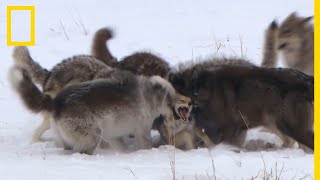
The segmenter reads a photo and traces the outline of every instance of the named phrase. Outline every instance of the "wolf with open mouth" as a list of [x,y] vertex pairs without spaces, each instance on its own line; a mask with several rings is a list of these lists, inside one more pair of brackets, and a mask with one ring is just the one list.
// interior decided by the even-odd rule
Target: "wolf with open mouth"
[[178,94],[177,95],[174,106],[172,109],[173,113],[173,119],[167,118],[162,116],[156,119],[155,122],[154,127],[159,131],[162,142],[159,144],[168,144],[173,145],[179,149],[188,150],[193,149],[198,146],[203,145],[203,141],[205,142],[204,144],[211,144],[211,142],[207,136],[199,129],[194,126],[195,120],[192,115],[192,100],[188,97]]

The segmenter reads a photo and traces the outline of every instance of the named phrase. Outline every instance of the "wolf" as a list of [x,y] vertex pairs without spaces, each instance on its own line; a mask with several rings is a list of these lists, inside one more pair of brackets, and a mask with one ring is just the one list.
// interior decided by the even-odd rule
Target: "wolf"
[[287,138],[291,138],[313,150],[314,146],[313,117],[313,77],[293,69],[271,68],[264,68],[253,66],[221,66],[213,71],[200,63],[199,64],[186,66],[169,75],[169,80],[178,92],[186,96],[191,97],[195,105],[194,110],[196,122],[196,126],[204,130],[214,144],[225,142],[241,147],[246,135],[247,129],[262,126],[270,129],[280,137]]
[[[92,55],[79,55],[64,59],[64,60],[53,67],[50,71],[44,68],[32,59],[28,50],[26,47],[17,47],[14,49],[13,58],[16,64],[28,70],[33,80],[42,87],[44,93],[51,96],[53,98],[65,87],[74,84],[86,81],[103,77],[106,78],[113,72],[113,68],[118,68],[128,70],[137,74],[146,76],[159,75],[162,77],[167,78],[169,70],[170,69],[168,63],[164,60],[153,54],[145,52],[135,53],[132,55],[128,56],[118,63],[115,57],[111,53],[106,45],[107,41],[113,37],[113,31],[109,28],[102,28],[95,33],[92,48]],[[32,141],[35,142],[39,141],[41,136],[50,126],[48,117],[44,117],[42,124],[37,128],[33,136]]]
[[161,144],[167,144],[174,145],[178,148],[188,150],[194,148],[194,125],[195,121],[191,116],[192,107],[192,103],[190,98],[179,94],[177,94],[174,105],[172,109],[173,115],[173,119],[164,118],[163,116],[156,118],[153,124],[153,129],[157,129],[159,131],[161,139]]
[[[44,94],[48,95],[53,98],[64,88],[70,85],[79,83],[87,81],[98,78],[103,74],[107,75],[113,69],[99,60],[91,56],[85,55],[80,55],[71,57],[64,60],[53,67],[50,71],[45,69],[32,58],[27,47],[15,47],[13,53],[13,58],[16,65],[21,67],[27,70],[30,75],[31,79],[37,84],[41,86]],[[33,143],[39,141],[41,136],[46,130],[50,128],[49,117],[44,115],[43,123],[36,129],[32,139]]]
[[306,17],[298,17],[295,12],[289,15],[283,22],[280,26],[274,21],[271,24],[266,31],[265,36],[264,57],[261,65],[265,67],[275,67],[277,60],[277,51],[282,52],[284,56],[285,64],[290,68],[296,69],[309,75],[314,75],[314,31],[313,27],[310,23],[314,16]]
[[33,82],[29,76],[28,71],[15,65],[9,72],[10,81],[13,87],[17,92],[28,109],[36,113],[45,113],[50,116],[51,126],[56,130],[64,145],[65,149],[70,149],[76,152],[92,154],[102,139],[108,142],[117,141],[119,137],[133,134],[135,139],[134,142],[136,150],[151,148],[151,131],[153,120],[161,114],[168,118],[172,117],[171,109],[175,98],[175,90],[169,82],[158,76],[147,77],[132,74],[131,72],[119,70],[113,73],[114,78],[98,79],[68,86],[61,91],[53,98],[41,92]]
[[173,145],[178,148],[184,150],[188,150],[204,146],[210,147],[212,144],[211,140],[198,128],[194,126],[195,124],[195,120],[191,113],[193,108],[192,107],[192,102],[190,98],[177,93],[174,106],[172,109],[173,113],[173,119],[164,118],[163,116],[159,117],[154,121],[153,128],[158,130],[160,134],[161,140],[162,142],[159,144],[168,144]]
[[[199,128],[195,126],[195,118],[193,114],[192,101],[189,97],[184,96],[180,94],[177,94],[177,98],[173,110],[174,120],[166,119],[159,117],[154,121],[153,129],[157,129],[159,131],[162,142],[159,144],[168,144],[173,145],[178,148],[184,150],[188,150],[193,149],[197,147],[211,147],[213,143],[211,141],[208,136],[204,133]],[[239,66],[256,66],[245,59],[240,59],[232,60],[226,59],[220,60],[212,59],[204,62],[202,64],[204,67],[212,69],[212,70],[217,69],[222,65]]]
[[148,76],[158,75],[164,78],[168,78],[169,70],[170,72],[170,67],[168,63],[162,58],[160,56],[150,52],[136,52],[124,57],[118,61],[111,53],[106,45],[107,41],[113,37],[113,31],[109,28],[100,28],[95,34],[94,39],[92,44],[91,55],[96,58],[104,62],[111,67],[127,70],[139,75],[143,75]]

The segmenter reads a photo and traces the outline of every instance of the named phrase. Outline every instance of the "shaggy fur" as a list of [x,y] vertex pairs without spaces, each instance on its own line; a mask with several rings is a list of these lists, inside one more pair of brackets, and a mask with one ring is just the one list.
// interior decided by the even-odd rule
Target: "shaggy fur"
[[108,46],[106,45],[109,40],[113,38],[113,33],[111,29],[112,28],[100,28],[95,34],[93,40],[91,51],[91,55],[96,58],[100,60],[109,66],[113,66],[117,63],[117,59],[114,57],[110,51]]
[[267,127],[281,137],[286,137],[288,136],[312,149],[314,148],[313,137],[313,77],[291,69],[286,69],[262,68],[251,66],[221,66],[214,71],[200,64],[185,69],[181,69],[177,72],[170,75],[169,79],[177,91],[182,94],[191,98],[196,105],[195,110],[195,117],[197,126],[204,129],[206,133],[215,144],[224,141],[235,145],[242,146],[247,129],[259,126]]
[[133,134],[135,139],[135,145],[136,149],[151,148],[151,137],[150,133],[153,121],[157,117],[161,114],[168,118],[172,118],[172,114],[171,110],[175,97],[175,91],[170,83],[158,76],[153,76],[149,78],[142,76],[137,76],[129,72],[123,71],[118,71],[113,73],[113,78],[95,80],[77,84],[64,88],[54,99],[46,95],[41,92],[32,81],[28,75],[28,72],[22,68],[14,67],[10,72],[11,83],[20,96],[27,108],[36,113],[40,112],[49,114],[54,128],[60,136],[64,144],[65,149],[70,149],[81,153],[92,154],[102,139],[108,142],[116,141],[120,137]]
[[273,23],[266,32],[265,39],[264,56],[262,64],[267,67],[275,67],[277,60],[277,56],[275,55],[277,50],[283,52],[285,62],[289,68],[295,69],[305,73],[305,74],[312,75],[314,74],[313,70],[314,66],[314,31],[313,26],[309,23],[313,17],[297,17],[296,13],[292,13],[287,17],[279,27],[277,27],[276,23]]
[[123,58],[118,62],[112,55],[106,45],[106,41],[107,41],[113,37],[112,32],[110,28],[102,28],[96,32],[94,38],[92,47],[91,54],[98,59],[102,60],[106,64],[112,67],[118,67],[116,68],[127,70],[139,75],[143,75],[148,76],[158,75],[166,79],[170,70],[169,64],[165,60],[158,56],[152,53],[148,52],[137,52]]
[[[104,74],[105,76],[108,72],[112,72],[112,68],[111,68],[100,61],[90,56],[83,55],[75,56],[71,58],[68,58],[59,63],[55,66],[49,71],[43,68],[36,62],[31,57],[27,47],[16,47],[13,52],[13,57],[15,64],[27,70],[31,76],[32,80],[42,87],[44,94],[48,95],[53,98],[65,87],[74,84],[98,78]],[[44,119],[41,125],[38,127],[33,136],[33,142],[39,141],[41,136],[46,130],[50,128],[49,120],[47,116],[44,116]]]
[[120,61],[118,63],[116,67],[133,72],[136,74],[143,75],[147,76],[158,75],[164,78],[167,78],[170,70],[169,64],[166,61],[159,57],[153,54],[146,52],[138,52],[124,58]]

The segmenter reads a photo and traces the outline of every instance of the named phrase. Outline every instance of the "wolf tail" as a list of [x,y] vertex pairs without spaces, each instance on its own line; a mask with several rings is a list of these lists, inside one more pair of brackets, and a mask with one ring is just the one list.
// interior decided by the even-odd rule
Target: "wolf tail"
[[263,54],[263,59],[261,65],[263,67],[268,67],[266,68],[274,67],[276,66],[277,60],[277,47],[276,43],[277,39],[278,25],[276,21],[273,21],[269,26],[265,33],[264,45]]
[[98,59],[102,61],[106,64],[110,66],[112,66],[117,62],[116,58],[112,55],[107,45],[107,41],[113,38],[113,32],[110,28],[104,27],[106,28],[102,28],[97,31],[94,36],[93,41],[91,52],[91,55]]
[[34,80],[36,84],[43,85],[45,81],[50,72],[47,70],[41,67],[38,63],[34,61],[30,55],[29,51],[28,51],[27,47],[21,46],[19,46],[14,48],[13,55],[12,55],[15,62],[15,64],[16,64],[24,69],[26,69],[31,76],[32,80]]
[[17,66],[15,66],[10,69],[8,77],[10,82],[14,89],[20,96],[20,97],[27,108],[33,112],[37,113],[42,112],[52,112],[54,108],[52,98],[42,93],[32,81],[28,74],[27,70],[23,69],[24,68]]

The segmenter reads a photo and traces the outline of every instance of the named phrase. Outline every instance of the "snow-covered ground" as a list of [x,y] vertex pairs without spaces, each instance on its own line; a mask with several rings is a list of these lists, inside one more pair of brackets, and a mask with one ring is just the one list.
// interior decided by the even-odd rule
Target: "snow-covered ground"
[[[141,0],[128,1],[118,0],[49,0],[45,1],[33,0],[24,1],[20,0],[0,0],[0,137],[0,179],[10,180],[15,179],[91,179],[173,179],[172,170],[175,169],[177,179],[232,179],[261,179],[267,175],[274,179],[278,176],[282,179],[313,179],[314,168],[313,164],[314,156],[297,149],[289,149],[265,152],[245,152],[235,153],[229,146],[220,145],[209,151],[205,149],[199,149],[186,152],[174,150],[169,146],[165,146],[155,149],[119,154],[109,150],[97,150],[95,154],[91,156],[75,153],[66,152],[52,141],[52,135],[50,131],[45,134],[46,141],[30,144],[33,131],[41,123],[41,116],[33,114],[26,110],[18,98],[12,91],[7,81],[7,72],[12,63],[12,47],[6,47],[6,5],[34,5],[36,9],[36,46],[30,47],[31,55],[45,67],[49,68],[64,58],[77,54],[89,54],[93,34],[97,29],[106,26],[110,26],[114,28],[116,35],[109,45],[114,55],[119,58],[137,51],[146,50],[158,53],[172,65],[201,56],[243,56],[257,64],[261,62],[264,30],[273,19],[283,20],[289,13],[295,11],[304,16],[313,15],[313,0],[261,0],[257,1],[249,0],[236,1],[232,0],[217,1],[211,0],[182,0],[178,1],[166,0],[157,1]],[[22,38],[26,33],[22,30],[29,26],[25,17],[26,13],[15,12],[13,20],[13,37]],[[249,138],[263,137],[265,134],[252,131]],[[171,169],[170,162],[175,158],[175,166]],[[273,135],[264,138],[276,141]]]

